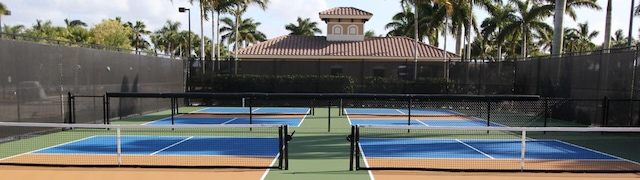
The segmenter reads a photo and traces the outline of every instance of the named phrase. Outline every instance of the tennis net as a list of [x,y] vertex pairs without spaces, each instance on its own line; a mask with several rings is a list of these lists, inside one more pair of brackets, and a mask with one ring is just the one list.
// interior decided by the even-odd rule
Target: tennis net
[[640,128],[570,127],[554,128],[544,127],[452,127],[402,126],[386,126],[358,125],[352,127],[352,133],[348,138],[351,142],[351,169],[359,170],[365,169],[445,170],[458,171],[532,171],[555,172],[640,172],[640,155],[636,153],[640,151],[640,147],[637,143],[640,139]]
[[288,145],[286,137],[288,127],[284,125],[265,125],[259,124],[245,125],[241,124],[233,125],[183,125],[177,126],[159,125],[155,126],[133,125],[70,124],[34,123],[22,123],[0,122],[0,128],[7,129],[24,129],[27,133],[5,138],[0,140],[0,164],[9,165],[71,166],[104,167],[188,167],[211,168],[269,168],[288,169]]

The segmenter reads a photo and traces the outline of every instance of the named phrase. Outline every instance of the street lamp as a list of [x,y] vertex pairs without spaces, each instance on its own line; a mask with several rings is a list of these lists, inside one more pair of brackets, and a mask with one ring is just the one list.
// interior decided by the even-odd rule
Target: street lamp
[[[185,68],[187,68],[186,73],[188,74],[184,77],[185,79],[185,83],[187,82],[187,78],[190,76],[191,64],[190,60],[191,50],[190,46],[191,42],[191,32],[190,9],[188,8],[183,7],[179,7],[178,11],[181,13],[186,13],[184,12],[189,11],[188,14],[188,40],[187,49],[188,55]],[[185,92],[189,90],[186,84],[185,85]]]
[[188,32],[189,30],[188,37],[188,42],[187,46],[188,56],[190,57],[191,50],[190,46],[191,42],[191,32],[190,9],[188,8],[183,7],[179,7],[179,9],[178,9],[180,13],[186,13],[184,12],[189,11],[188,14]]

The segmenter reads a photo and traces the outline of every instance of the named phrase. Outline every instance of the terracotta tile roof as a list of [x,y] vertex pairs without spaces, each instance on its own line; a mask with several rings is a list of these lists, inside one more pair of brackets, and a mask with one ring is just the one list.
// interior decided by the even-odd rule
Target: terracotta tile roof
[[[327,41],[325,36],[313,36],[285,35],[262,42],[238,51],[238,58],[291,58],[302,59],[306,58],[313,59],[338,59],[377,59],[396,60],[413,59],[414,55],[414,43],[413,39],[405,37],[365,37],[364,41]],[[443,50],[437,47],[422,43],[418,43],[418,60],[442,60]],[[459,58],[460,56],[453,53],[447,52],[448,58]]]
[[357,8],[351,7],[336,7],[323,11],[319,12],[319,15],[338,15],[357,16],[372,16],[373,14],[369,12]]

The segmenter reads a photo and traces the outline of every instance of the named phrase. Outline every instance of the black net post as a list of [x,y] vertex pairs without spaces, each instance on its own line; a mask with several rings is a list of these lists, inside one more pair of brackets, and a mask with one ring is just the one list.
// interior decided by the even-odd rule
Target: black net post
[[105,110],[104,120],[104,124],[110,124],[110,116],[109,118],[110,114],[110,99],[108,93],[105,98],[104,104]]
[[355,156],[356,171],[360,169],[360,155],[359,138],[359,134],[360,127],[356,125],[355,126],[355,131],[354,136],[353,136],[351,141],[353,141],[355,148],[354,152]]
[[411,116],[412,106],[413,102],[412,104],[412,100],[410,97],[408,100],[408,115],[407,124],[408,126],[412,125],[410,124]]
[[348,139],[350,142],[350,157],[349,170],[351,171],[355,170],[353,168],[354,164],[355,154],[355,138],[354,140],[355,134],[355,130],[356,126],[352,125],[351,128],[351,133],[348,137]]
[[73,104],[74,104],[73,98],[73,94],[70,92],[68,92],[67,102],[68,106],[68,112],[69,110],[67,121],[66,123],[74,123],[73,119],[74,115],[74,108]]
[[[284,170],[288,170],[289,168],[289,148],[288,141],[286,138],[285,141],[283,141],[284,145],[284,159],[285,163],[284,164]],[[287,137],[288,133],[288,125],[284,125],[284,133],[285,137]]]
[[249,105],[249,120],[250,124],[254,124],[252,122],[253,119],[252,118],[253,114],[252,109],[253,108],[252,101],[253,97],[251,96],[250,95],[248,103]]
[[280,169],[284,168],[283,167],[284,151],[284,143],[286,140],[286,134],[284,134],[284,131],[283,126],[281,126],[278,128],[279,134],[279,155],[278,160],[279,158],[278,167]]
[[491,102],[492,102],[491,100],[487,100],[487,125],[489,128],[490,124],[491,108]]
[[315,115],[315,99],[316,98],[312,99],[311,104],[311,115]]
[[328,107],[327,105],[328,109],[327,108],[328,112],[328,124],[327,129],[328,127],[328,132],[332,131],[331,130],[331,101],[329,98],[328,103]]
[[175,122],[174,120],[174,116],[176,112],[174,111],[176,111],[174,107],[175,103],[175,98],[171,97],[170,100],[171,98],[171,123],[173,126]]
[[108,109],[109,109],[107,101],[108,97],[106,94],[102,96],[103,110],[103,124],[107,124],[108,114]]

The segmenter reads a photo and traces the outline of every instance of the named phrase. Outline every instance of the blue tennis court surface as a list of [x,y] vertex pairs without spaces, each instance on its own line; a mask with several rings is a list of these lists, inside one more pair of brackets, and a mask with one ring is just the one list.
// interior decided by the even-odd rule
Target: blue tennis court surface
[[[347,115],[352,115],[356,114],[363,115],[408,115],[410,110],[406,109],[397,109],[375,108],[345,108],[344,113]],[[463,115],[459,113],[451,110],[441,109],[412,109],[411,112],[412,115]]]
[[249,112],[256,114],[309,114],[310,110],[309,108],[289,107],[255,107],[251,108],[247,107],[210,107],[204,108],[191,113],[211,113],[216,114],[214,113],[225,114],[249,114]]
[[[360,119],[350,119],[350,123],[353,125],[400,125],[433,126],[437,127],[448,126],[462,126],[487,127],[487,121],[479,119],[461,120],[412,120],[408,122],[406,119],[402,120],[401,119],[395,120],[382,120]],[[489,122],[489,126],[496,127],[503,127],[503,125],[497,123]]]
[[[477,140],[455,139],[441,139],[393,138],[361,138],[360,141],[361,150],[365,157],[382,158],[446,158],[459,159],[466,158],[489,159],[520,159],[522,142],[519,140]],[[621,160],[621,159],[610,155],[556,140],[526,140],[525,159],[555,160]]]
[[[302,122],[304,118],[258,118],[236,117],[223,117],[219,118],[213,117],[182,117],[178,116],[173,118],[173,124],[178,125],[184,125],[207,124],[284,124],[293,127],[298,127]],[[171,125],[172,123],[171,117],[149,122],[143,125]]]
[[[241,137],[221,137],[167,136],[121,136],[121,152],[125,155],[200,155],[223,156],[249,156],[276,157],[279,152],[278,146],[279,142],[279,138]],[[92,137],[59,145],[33,152],[33,154],[78,154],[101,155],[117,155],[116,136],[94,136]]]

